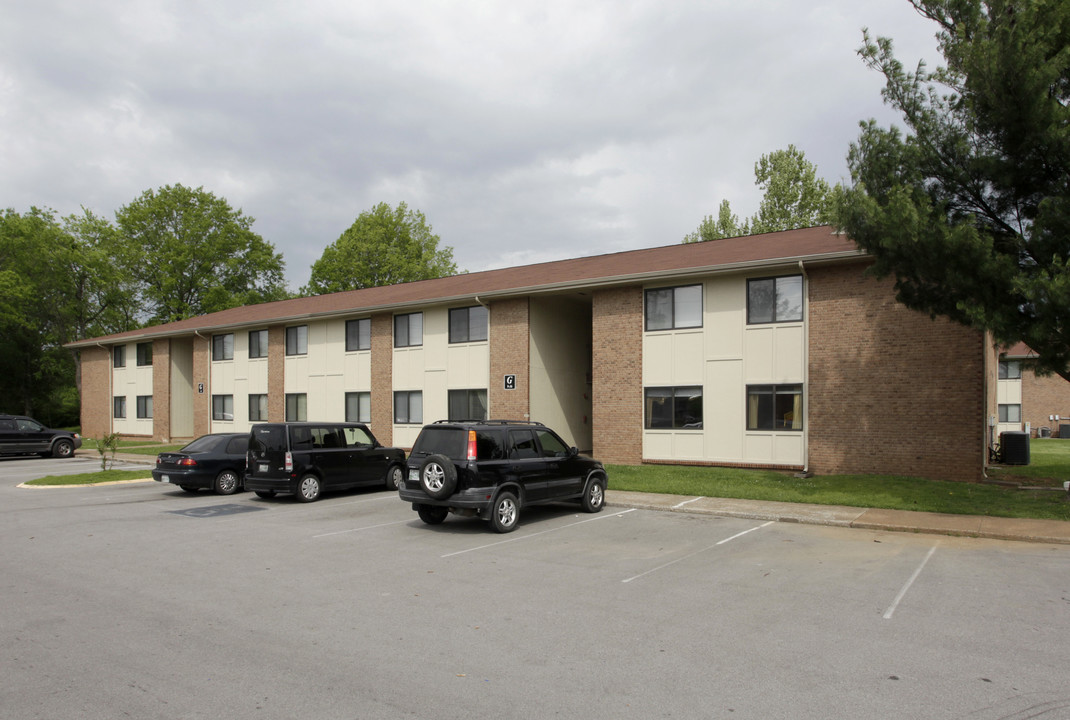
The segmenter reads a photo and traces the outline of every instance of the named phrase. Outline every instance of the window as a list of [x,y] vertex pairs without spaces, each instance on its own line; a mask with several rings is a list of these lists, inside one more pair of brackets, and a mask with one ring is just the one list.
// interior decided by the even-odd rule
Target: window
[[371,332],[371,320],[367,317],[362,319],[352,320],[346,321],[346,351],[370,350]]
[[473,420],[487,420],[487,391],[480,389],[475,390],[449,390],[448,395],[448,417],[449,421]]
[[307,355],[308,329],[308,325],[303,325],[286,328],[286,356]]
[[998,407],[998,420],[1002,423],[1021,423],[1021,404],[1000,404]]
[[212,395],[213,420],[224,421],[231,421],[234,419],[233,412],[233,395]]
[[449,311],[449,343],[459,343],[483,341],[488,340],[488,312],[486,307],[479,306],[462,308],[454,308]]
[[758,385],[747,387],[747,430],[803,430],[802,403],[802,385]]
[[113,418],[126,418],[126,396],[117,396],[113,398]]
[[140,419],[151,419],[153,416],[153,397],[150,395],[146,396],[136,396],[136,417]]
[[291,422],[303,422],[307,421],[307,394],[303,393],[287,394],[285,398],[286,408],[286,421]]
[[370,400],[370,392],[347,392],[345,395],[345,418],[347,422],[356,422],[371,423]]
[[422,423],[422,391],[400,391],[394,393],[394,422],[398,424],[418,424]]
[[645,319],[647,331],[702,327],[702,285],[692,285],[683,287],[651,289],[645,291]]
[[803,316],[803,286],[801,274],[774,278],[753,279],[747,280],[747,304],[748,324],[756,324],[801,321]]
[[567,457],[570,451],[568,447],[557,435],[547,430],[537,430],[536,433],[542,448],[542,454],[546,457]]
[[535,436],[533,431],[529,429],[511,429],[509,433],[511,448],[509,458],[533,458],[539,456],[535,440]]
[[126,345],[121,345],[113,347],[113,368],[123,368],[126,364],[125,355]]
[[394,347],[398,348],[403,347],[422,346],[422,313],[412,313],[414,314],[398,315],[394,316]]
[[250,394],[248,397],[249,421],[264,421],[268,420],[268,398],[267,394]]
[[268,331],[265,329],[261,330],[249,331],[249,350],[248,354],[249,358],[266,358],[268,355]]
[[212,361],[232,360],[234,347],[234,334],[212,335]]
[[703,388],[696,386],[685,387],[663,387],[645,388],[645,427],[649,429],[703,429]]
[[998,379],[1021,379],[1021,363],[1018,361],[1000,361],[998,367]]
[[145,342],[136,344],[136,362],[137,366],[152,366],[152,342]]

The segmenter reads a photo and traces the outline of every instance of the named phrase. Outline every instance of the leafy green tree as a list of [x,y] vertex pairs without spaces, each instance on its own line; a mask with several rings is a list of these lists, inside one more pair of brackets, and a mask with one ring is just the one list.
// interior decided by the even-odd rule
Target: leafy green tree
[[996,340],[1007,345],[1023,340],[1040,355],[1039,368],[1070,380],[1070,107],[1070,3],[1045,0],[914,0],[916,10],[937,24],[939,45],[947,65],[930,72],[922,62],[910,72],[894,57],[891,40],[864,35],[863,60],[885,76],[884,100],[902,114],[907,133],[865,122],[847,157],[854,185],[844,194],[840,224],[861,247],[875,257],[874,273],[894,277],[899,300],[910,307],[991,331]]
[[754,167],[755,183],[765,191],[758,211],[754,216],[742,222],[732,213],[727,200],[722,200],[717,220],[708,215],[695,231],[686,235],[683,242],[688,243],[823,225],[833,221],[837,198],[842,191],[841,186],[830,187],[828,183],[817,176],[817,167],[805,159],[805,154],[792,144],[785,150],[778,150],[761,157]]
[[123,249],[119,257],[122,269],[135,280],[149,323],[163,323],[243,305],[287,298],[283,276],[284,261],[273,245],[251,230],[254,219],[232,208],[227,201],[202,188],[190,189],[179,184],[148,191],[116,213]]
[[439,248],[440,238],[433,233],[422,212],[409,209],[402,201],[395,209],[386,203],[380,203],[371,210],[362,212],[353,224],[333,243],[326,247],[320,259],[313,263],[309,282],[302,290],[302,294],[315,295],[443,277],[458,273],[450,246]]

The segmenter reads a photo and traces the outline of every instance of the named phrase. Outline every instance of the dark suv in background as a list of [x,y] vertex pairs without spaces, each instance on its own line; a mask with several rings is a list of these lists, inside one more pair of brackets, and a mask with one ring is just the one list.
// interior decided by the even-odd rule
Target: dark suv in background
[[33,419],[25,416],[2,414],[0,418],[0,454],[38,454],[45,457],[50,456],[61,458],[73,457],[75,450],[81,447],[82,441],[78,434],[70,431],[50,429]]
[[438,422],[422,428],[409,456],[406,476],[399,490],[400,499],[410,502],[424,523],[440,524],[450,512],[486,519],[495,531],[505,533],[515,529],[522,507],[575,499],[586,512],[599,512],[604,505],[607,476],[603,463],[579,454],[575,447],[569,447],[556,433],[540,423],[502,420],[472,422]]

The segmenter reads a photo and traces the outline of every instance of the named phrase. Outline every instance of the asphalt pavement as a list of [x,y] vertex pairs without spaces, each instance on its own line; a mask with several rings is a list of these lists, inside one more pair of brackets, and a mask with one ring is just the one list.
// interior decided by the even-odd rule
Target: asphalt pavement
[[[1008,518],[810,504],[632,492],[609,489],[606,494],[607,506],[784,522],[889,531],[933,534],[1043,543],[1070,544],[1070,522],[1054,520]],[[154,456],[118,454],[115,459],[130,463],[154,464]]]

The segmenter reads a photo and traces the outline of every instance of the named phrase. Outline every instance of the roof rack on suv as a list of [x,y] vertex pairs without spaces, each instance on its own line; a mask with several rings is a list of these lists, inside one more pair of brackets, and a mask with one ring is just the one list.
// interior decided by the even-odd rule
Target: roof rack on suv
[[515,425],[526,426],[530,425],[543,426],[543,423],[527,420],[515,420],[493,419],[489,420],[473,419],[462,419],[458,420],[442,420],[436,421],[431,424],[468,424],[491,425]]

